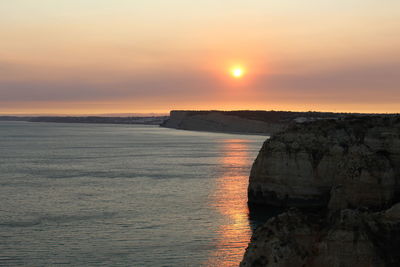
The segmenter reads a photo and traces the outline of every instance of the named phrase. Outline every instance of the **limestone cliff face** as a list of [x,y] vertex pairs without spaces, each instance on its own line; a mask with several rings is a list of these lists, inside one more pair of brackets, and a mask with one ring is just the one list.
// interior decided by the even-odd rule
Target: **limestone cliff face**
[[314,215],[306,215],[297,210],[291,210],[271,219],[263,226],[256,230],[247,249],[243,260],[239,266],[243,267],[252,266],[278,266],[299,267],[303,266],[314,267],[322,266],[327,267],[341,266],[345,267],[386,266],[400,266],[400,255],[398,251],[400,244],[400,204],[399,204],[384,212],[371,213],[347,209],[327,218]]
[[[399,202],[400,188],[400,116],[374,117],[350,118],[339,120],[321,121],[300,125],[277,134],[265,142],[252,167],[248,191],[249,203],[291,208],[288,212],[272,218],[255,232],[240,266],[300,266],[354,267],[363,266],[400,266],[400,206]],[[309,210],[306,214],[296,208],[321,208],[318,212]]]
[[367,207],[379,209],[389,206],[397,200],[400,192],[400,117],[371,117],[337,120],[327,120],[299,125],[275,135],[265,142],[251,170],[248,192],[250,203],[289,207],[324,207],[328,205],[332,209],[340,209],[358,207]]

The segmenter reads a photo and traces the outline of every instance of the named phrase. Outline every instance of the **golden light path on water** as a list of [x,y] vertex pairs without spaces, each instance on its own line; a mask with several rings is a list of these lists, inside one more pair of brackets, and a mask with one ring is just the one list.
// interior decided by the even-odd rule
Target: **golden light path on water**
[[210,256],[206,266],[219,266],[223,267],[234,266],[238,266],[242,258],[251,236],[251,231],[248,218],[247,193],[248,175],[238,175],[241,171],[234,171],[243,168],[248,168],[253,163],[249,156],[247,141],[240,139],[231,139],[225,141],[222,146],[223,156],[220,160],[223,168],[230,171],[223,172],[222,176],[218,178],[215,192],[211,198],[211,205],[223,216],[223,222],[218,230],[218,239],[215,252]]

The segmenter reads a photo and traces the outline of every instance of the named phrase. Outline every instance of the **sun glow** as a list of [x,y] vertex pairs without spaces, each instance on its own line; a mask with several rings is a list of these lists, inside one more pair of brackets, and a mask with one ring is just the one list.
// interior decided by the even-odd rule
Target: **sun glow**
[[241,78],[244,74],[244,69],[241,67],[235,67],[231,69],[231,75],[235,78]]

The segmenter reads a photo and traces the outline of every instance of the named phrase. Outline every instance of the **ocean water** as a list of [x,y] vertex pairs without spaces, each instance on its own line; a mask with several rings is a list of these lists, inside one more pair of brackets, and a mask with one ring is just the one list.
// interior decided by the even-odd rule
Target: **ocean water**
[[0,266],[7,266],[238,266],[251,236],[246,193],[250,168],[266,136],[260,136],[224,134],[183,131],[162,128],[155,126],[126,125],[58,124],[49,123],[0,122]]

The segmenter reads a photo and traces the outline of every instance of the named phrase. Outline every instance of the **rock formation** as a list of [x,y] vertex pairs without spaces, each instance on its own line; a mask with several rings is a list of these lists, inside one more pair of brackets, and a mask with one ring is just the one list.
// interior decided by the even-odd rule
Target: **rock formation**
[[339,118],[344,116],[344,114],[334,113],[310,112],[296,112],[274,111],[182,111],[176,110],[170,112],[170,118],[160,126],[171,128],[187,130],[240,133],[261,134],[269,135],[285,129],[288,125],[329,118]]
[[240,266],[281,266],[296,267],[307,266],[312,267],[349,266],[354,267],[377,266],[399,266],[400,260],[399,248],[400,244],[400,204],[399,204],[384,212],[371,213],[364,211],[346,209],[340,211],[334,216],[327,217],[315,215],[306,215],[295,209],[289,211],[271,219],[264,225],[258,228],[254,234]]
[[253,165],[250,176],[248,192],[250,203],[263,204],[275,206],[298,207],[324,207],[328,205],[333,209],[339,209],[364,206],[379,209],[390,206],[398,199],[400,191],[400,117],[371,117],[337,120],[326,120],[298,125],[275,135],[265,142]]
[[241,266],[359,266],[400,266],[400,206],[399,202],[400,188],[400,116],[373,116],[320,121],[298,125],[275,135],[265,142],[252,167],[248,191],[249,203],[289,208],[289,211],[272,218],[265,224],[256,230],[243,259]]
[[170,119],[161,125],[164,127],[188,130],[219,132],[244,133],[252,133],[269,135],[283,129],[286,125],[279,123],[269,123],[264,121],[247,118],[216,111],[205,112],[185,111],[171,111]]

